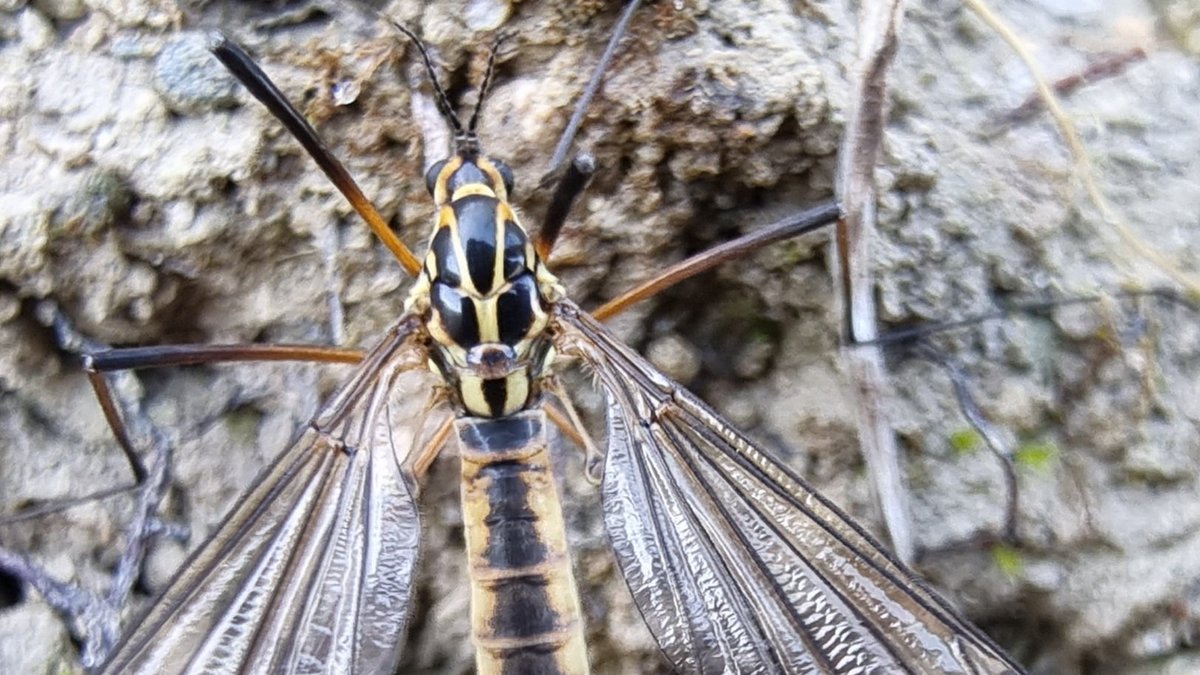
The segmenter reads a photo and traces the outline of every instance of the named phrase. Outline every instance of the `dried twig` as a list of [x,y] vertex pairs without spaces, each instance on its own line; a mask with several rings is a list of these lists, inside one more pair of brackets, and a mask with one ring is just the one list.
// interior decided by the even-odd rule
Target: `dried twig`
[[[1082,70],[1057,80],[1052,84],[1052,90],[1056,93],[1062,95],[1070,94],[1085,85],[1120,74],[1129,64],[1146,59],[1146,52],[1139,46],[1126,51],[1106,55],[1090,63]],[[1038,92],[1031,94],[1019,105],[1001,118],[1000,123],[1006,125],[1014,124],[1025,121],[1045,109],[1045,104]]]
[[[902,0],[866,2],[860,9],[858,31],[859,39],[858,62],[847,117],[846,129],[840,152],[838,187],[844,215],[837,228],[837,260],[835,266],[844,311],[843,344],[853,345],[876,338],[876,313],[874,303],[870,248],[876,221],[876,200],[874,170],[882,145],[887,74],[897,49],[904,4]],[[878,347],[843,349],[842,362],[854,386],[860,443],[895,553],[903,560],[910,561],[915,551],[893,430],[885,416],[883,355]]]
[[1051,85],[1038,68],[1031,54],[1018,35],[982,0],[963,0],[964,4],[973,11],[1012,48],[1033,77],[1039,97],[1057,126],[1074,162],[1074,168],[1090,200],[1110,227],[1116,231],[1124,245],[1169,276],[1195,296],[1200,296],[1200,280],[1179,267],[1133,231],[1122,215],[1117,212],[1100,189],[1095,170],[1079,133],[1070,116],[1063,110]]

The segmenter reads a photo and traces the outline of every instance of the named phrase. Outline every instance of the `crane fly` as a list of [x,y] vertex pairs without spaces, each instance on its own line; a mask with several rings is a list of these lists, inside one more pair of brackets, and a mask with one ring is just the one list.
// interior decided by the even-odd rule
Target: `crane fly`
[[[471,595],[472,631],[479,673],[586,673],[589,668],[581,614],[546,437],[557,357],[573,358],[591,372],[606,401],[607,451],[603,459],[601,497],[612,548],[636,605],[672,668],[683,673],[1019,673],[1023,670],[830,501],[692,394],[666,377],[567,297],[564,287],[544,264],[561,222],[530,235],[509,204],[514,186],[512,169],[484,152],[475,130],[497,53],[494,44],[472,118],[462,125],[439,82],[427,50],[417,36],[399,26],[418,48],[434,87],[439,112],[454,132],[453,154],[432,166],[425,177],[436,215],[426,257],[418,259],[399,241],[302,116],[241,49],[223,38],[213,42],[213,53],[291,131],[415,279],[400,316],[295,441],[257,480],[210,539],[191,557],[138,625],[126,634],[100,670],[106,673],[221,672],[394,673],[402,655],[422,531],[416,499],[423,472],[441,442],[408,454],[396,448],[390,393],[405,372],[433,371],[455,416],[444,434],[457,437]],[[126,367],[127,350],[92,357],[93,371]],[[251,345],[208,360],[270,354]],[[160,349],[154,352],[166,363],[188,360]],[[816,214],[823,223],[836,215],[836,207]]]

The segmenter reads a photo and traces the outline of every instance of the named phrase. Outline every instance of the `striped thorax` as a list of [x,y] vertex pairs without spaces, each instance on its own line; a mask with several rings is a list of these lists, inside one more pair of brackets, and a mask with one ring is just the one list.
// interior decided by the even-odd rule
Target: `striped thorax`
[[423,313],[432,342],[431,364],[442,375],[468,415],[497,418],[523,409],[536,399],[537,382],[553,355],[545,333],[550,305],[563,296],[561,286],[542,264],[508,200],[513,184],[512,172],[501,162],[479,154],[473,142],[450,158],[434,164],[427,173],[427,185],[436,206],[436,223],[420,278],[409,298],[409,307]]

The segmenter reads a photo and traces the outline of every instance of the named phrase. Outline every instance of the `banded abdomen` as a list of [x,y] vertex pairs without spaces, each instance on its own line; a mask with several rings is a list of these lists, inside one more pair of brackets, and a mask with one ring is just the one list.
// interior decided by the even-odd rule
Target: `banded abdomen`
[[477,649],[477,665],[480,675],[504,674],[539,675],[588,673],[588,666],[578,596],[571,568],[557,484],[554,478],[546,442],[544,412],[536,409],[494,419],[465,417],[456,421],[462,464],[462,498],[469,571],[472,583],[472,630]]

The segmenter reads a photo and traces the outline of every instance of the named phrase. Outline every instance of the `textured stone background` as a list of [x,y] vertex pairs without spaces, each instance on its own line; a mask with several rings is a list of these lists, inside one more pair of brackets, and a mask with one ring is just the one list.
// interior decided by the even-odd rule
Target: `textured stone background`
[[[37,320],[37,301],[52,298],[84,333],[115,345],[275,340],[364,345],[397,315],[406,286],[402,274],[296,144],[202,52],[203,31],[220,27],[244,44],[310,118],[409,244],[422,250],[430,217],[422,166],[443,154],[423,78],[390,29],[340,4],[141,0],[2,0],[0,15],[0,512],[129,481],[78,365]],[[1200,497],[1197,493],[1200,344],[1195,313],[1161,301],[1126,301],[987,323],[940,340],[968,374],[983,409],[1027,457],[1047,447],[1048,461],[1021,464],[1020,545],[1003,570],[989,549],[929,553],[923,571],[1021,660],[1042,673],[1183,673],[1200,669],[1192,645],[1200,607]],[[596,152],[602,169],[551,259],[578,301],[593,306],[667,263],[830,195],[853,43],[853,9],[841,2],[687,0],[644,7],[584,125],[580,145]],[[880,174],[882,231],[876,254],[881,317],[889,327],[978,314],[1005,300],[1163,285],[1163,274],[1130,255],[1083,198],[1063,145],[1044,115],[1005,129],[997,122],[1032,92],[1031,78],[997,37],[954,0],[932,0],[910,6],[891,89],[893,104]],[[614,321],[614,328],[797,467],[866,524],[876,523],[836,354],[837,330],[823,236],[774,248],[686,284]],[[999,1],[1051,79],[1070,75],[1106,53],[1144,48],[1147,58],[1067,99],[1100,171],[1102,187],[1142,236],[1190,269],[1197,263],[1200,162],[1200,15],[1186,0]],[[386,12],[422,31],[468,102],[493,28],[514,29],[482,127],[487,150],[514,166],[525,220],[535,226],[545,201],[533,188],[617,15],[608,2],[387,2]],[[197,544],[336,382],[340,369],[274,365],[178,369],[141,375],[144,405],[177,446],[168,515],[190,525]],[[986,451],[953,449],[965,426],[944,375],[926,363],[897,360],[889,412],[900,434],[920,545],[935,551],[1000,525],[1004,498],[1000,469]],[[454,463],[436,468],[424,496],[426,544],[406,672],[469,672],[471,665]],[[579,453],[564,445],[563,465],[593,657],[600,672],[650,672],[663,667],[607,554],[595,492],[579,475]],[[61,577],[104,589],[130,505],[116,498],[19,526],[0,526],[0,545],[28,552]],[[58,672],[76,658],[66,633],[38,597],[0,609],[0,672]],[[161,583],[187,552],[185,545],[164,540],[147,560],[146,585]],[[578,377],[584,407],[598,403]]]

